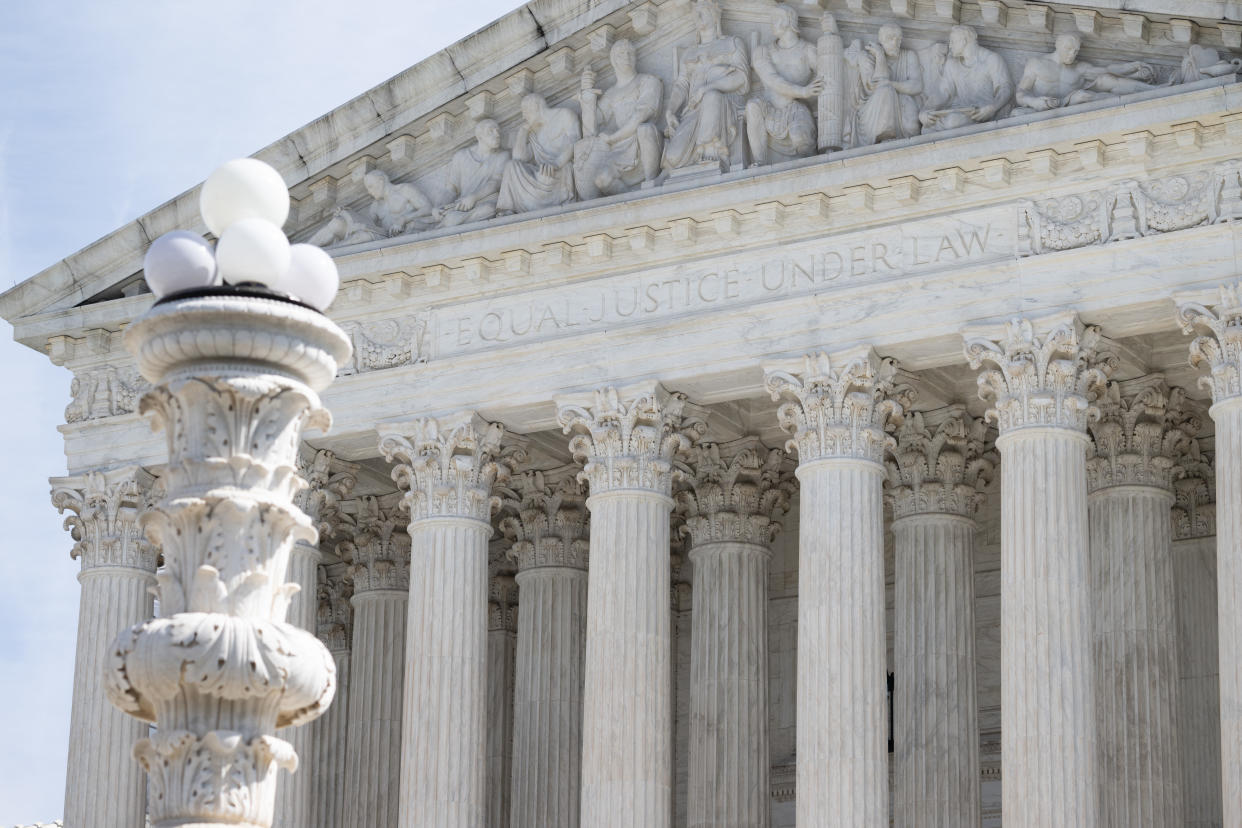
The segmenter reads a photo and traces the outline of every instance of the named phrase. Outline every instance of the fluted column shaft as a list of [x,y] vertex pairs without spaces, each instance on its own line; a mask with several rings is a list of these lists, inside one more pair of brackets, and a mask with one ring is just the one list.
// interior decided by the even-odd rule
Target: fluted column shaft
[[997,442],[1002,458],[1001,596],[1002,728],[1004,768],[1003,809],[1007,826],[1097,825],[1097,765],[1092,667],[1085,458],[1087,435],[1075,429],[1028,427],[1001,434]]
[[614,826],[668,826],[671,813],[670,651],[669,572],[669,520],[672,498],[655,491],[634,489],[606,491],[589,497],[591,520],[584,691],[581,825],[602,828]]
[[[308,760],[314,754],[312,744],[317,727],[312,726],[283,728],[277,734],[288,741],[301,759],[298,770],[290,774],[277,789],[273,828],[302,828],[313,823],[313,811],[315,798],[313,772],[308,770]],[[317,611],[316,592],[319,552],[315,546],[299,541],[290,551],[287,580],[301,587],[290,599],[287,619],[290,624],[314,633],[317,628]],[[334,704],[343,707],[339,694]]]
[[1222,828],[1221,782],[1220,691],[1218,660],[1217,555],[1214,535],[1177,541],[1173,548],[1177,601],[1180,672],[1178,729],[1180,738],[1187,828]]
[[489,586],[490,596],[488,608],[486,686],[486,824],[487,828],[506,828],[510,825],[514,714],[514,693],[516,645],[517,585],[510,575],[493,575]]
[[338,684],[336,702],[326,713],[310,726],[315,730],[310,746],[308,774],[312,791],[312,820],[306,825],[316,828],[345,828],[347,788],[350,784],[349,769],[352,765],[348,735],[351,677],[351,655],[349,649],[334,649],[330,647],[337,670]]
[[100,689],[100,678],[111,655],[116,631],[130,627],[152,617],[153,600],[147,589],[156,583],[152,572],[120,565],[85,569],[79,576],[81,590],[73,689],[64,824],[70,828],[92,828],[104,825],[120,828],[143,828],[146,812],[146,780],[142,767],[131,758],[134,744],[146,735],[150,726],[114,708]]
[[689,554],[693,565],[693,624],[691,630],[689,816],[690,828],[761,828],[769,824],[770,766],[768,715],[767,599],[769,549],[764,545],[728,541],[707,543],[694,547]]
[[403,585],[398,589],[378,589],[356,592],[351,600],[354,611],[353,643],[351,648],[346,799],[346,825],[350,828],[394,828],[398,823],[400,781],[403,687],[405,666],[400,654],[405,653],[408,597],[408,590]]
[[885,471],[880,463],[860,459],[832,458],[799,464],[796,477],[800,480],[798,622],[797,818],[799,825],[886,826],[889,818],[887,745],[885,603],[882,483]]
[[487,559],[491,526],[486,522],[466,517],[433,517],[411,521],[411,609],[406,644],[406,681],[402,736],[401,791],[403,828],[477,828],[485,823],[487,619],[488,572]]
[[1088,496],[1092,579],[1096,713],[1098,723],[1101,823],[1106,826],[1159,826],[1180,824],[1184,818],[1176,719],[1178,672],[1170,514],[1173,498],[1171,491],[1153,486],[1122,485],[1100,489]]
[[975,670],[973,549],[976,526],[974,519],[957,514],[927,513],[908,515],[895,520],[894,738],[896,749],[894,824],[908,828],[962,828],[980,825],[979,748]]
[[545,566],[519,571],[516,578],[520,591],[514,701],[511,828],[575,828],[579,825],[582,734],[582,709],[588,582],[586,570],[557,566]]
[[1232,396],[1213,405],[1210,414],[1215,423],[1218,611],[1221,728],[1222,794],[1224,825],[1242,825],[1242,600],[1238,600],[1242,592],[1242,396]]

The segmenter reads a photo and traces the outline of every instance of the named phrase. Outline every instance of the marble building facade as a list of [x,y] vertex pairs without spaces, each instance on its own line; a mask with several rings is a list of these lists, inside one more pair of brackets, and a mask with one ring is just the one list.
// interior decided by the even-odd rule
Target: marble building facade
[[[339,675],[336,701],[313,725],[288,731],[300,768],[280,781],[276,823],[287,828],[610,826],[1217,826],[1242,823],[1242,618],[1232,600],[1242,579],[1242,332],[1237,229],[1242,207],[1242,25],[1216,0],[1033,4],[1012,0],[826,0],[820,4],[536,0],[255,154],[281,171],[295,199],[288,234],[330,248],[343,280],[330,316],[350,334],[355,353],[323,398],[335,422],[302,446],[303,508],[320,532],[291,556],[292,619],[326,643]],[[18,340],[74,372],[62,431],[69,470],[50,484],[83,571],[65,826],[142,826],[150,791],[132,749],[148,728],[111,707],[101,691],[113,636],[150,615],[160,551],[138,529],[137,516],[160,496],[164,444],[136,409],[147,388],[120,343],[124,327],[152,304],[140,268],[148,240],[179,226],[199,232],[195,189],[0,295]]]

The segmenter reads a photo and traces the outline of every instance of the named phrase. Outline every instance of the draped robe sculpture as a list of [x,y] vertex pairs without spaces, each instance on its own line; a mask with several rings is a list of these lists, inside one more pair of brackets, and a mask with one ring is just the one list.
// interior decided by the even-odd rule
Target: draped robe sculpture
[[512,158],[506,165],[497,202],[497,213],[502,214],[517,213],[561,205],[574,200],[572,157],[575,145],[581,135],[577,113],[569,109],[549,106],[543,95],[531,93],[522,98],[521,108],[525,122],[518,130],[512,150]]
[[817,130],[809,108],[800,99],[814,98],[824,90],[824,80],[815,77],[818,59],[816,47],[798,35],[798,14],[792,7],[780,4],[771,12],[775,42],[758,46],[752,57],[752,65],[763,86],[762,93],[751,98],[746,107],[746,125],[753,166],[810,155],[816,150]]
[[511,157],[509,152],[501,148],[501,138],[499,126],[493,119],[483,118],[475,126],[475,145],[456,151],[447,168],[446,185],[450,200],[434,211],[441,227],[453,227],[464,223],[492,218],[497,213],[497,203],[504,171]]

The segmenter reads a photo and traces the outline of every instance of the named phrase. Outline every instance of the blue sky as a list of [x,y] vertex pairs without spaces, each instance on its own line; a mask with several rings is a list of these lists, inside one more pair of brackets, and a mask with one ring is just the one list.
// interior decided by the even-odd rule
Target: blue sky
[[[0,46],[0,290],[6,289],[201,181],[218,163],[251,153],[520,5],[516,0],[479,0],[466,4],[412,0],[263,0],[221,0],[193,3],[176,0],[71,0],[6,3]],[[0,411],[0,671],[0,731],[7,739],[0,757],[0,827],[61,817],[78,601],[77,564],[68,557],[71,542],[49,501],[47,478],[65,472],[59,425],[68,399],[69,373],[12,341],[12,328],[0,321],[0,375],[9,398]]]

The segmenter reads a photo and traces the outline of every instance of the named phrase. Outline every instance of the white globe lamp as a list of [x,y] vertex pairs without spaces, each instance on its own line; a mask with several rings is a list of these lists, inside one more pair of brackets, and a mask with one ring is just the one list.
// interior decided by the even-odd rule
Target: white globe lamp
[[337,268],[331,256],[318,247],[310,244],[293,244],[291,248],[291,264],[283,277],[271,287],[297,298],[322,312],[328,308],[336,297],[340,282]]
[[233,285],[248,283],[272,287],[285,276],[291,261],[290,243],[278,226],[262,218],[246,218],[237,221],[228,226],[220,236],[216,249],[216,258],[220,273],[224,281]]
[[265,220],[278,228],[284,225],[289,213],[290,203],[288,191],[279,173],[267,163],[250,158],[243,158],[227,162],[213,172],[203,185],[200,194],[200,212],[209,230],[219,237],[233,224],[244,219],[257,218]]
[[153,294],[158,298],[190,289],[210,287],[220,283],[216,260],[210,243],[197,234],[183,230],[175,230],[158,237],[149,247],[144,258],[144,277]]

